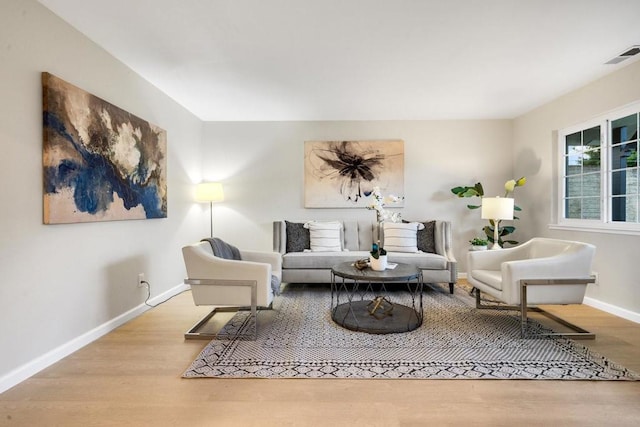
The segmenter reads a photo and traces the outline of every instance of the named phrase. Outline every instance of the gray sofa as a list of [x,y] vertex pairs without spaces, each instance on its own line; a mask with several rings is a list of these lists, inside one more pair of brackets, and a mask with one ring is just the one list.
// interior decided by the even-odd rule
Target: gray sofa
[[[299,235],[293,235],[294,229],[300,230],[300,225],[306,221],[282,221],[273,222],[273,250],[282,254],[282,281],[289,283],[331,283],[331,268],[338,263],[367,258],[373,242],[374,236],[378,236],[376,223],[369,221],[343,221],[343,246],[345,250],[340,252],[320,252],[300,251],[300,245],[293,251],[288,251],[292,245],[287,243],[287,239],[298,239]],[[388,252],[389,262],[396,262],[416,265],[422,270],[424,283],[448,283],[452,294],[457,275],[457,263],[452,253],[451,240],[451,222],[435,220],[430,224],[433,235],[428,237],[432,240],[430,247],[433,253],[427,252],[410,253],[396,252]]]

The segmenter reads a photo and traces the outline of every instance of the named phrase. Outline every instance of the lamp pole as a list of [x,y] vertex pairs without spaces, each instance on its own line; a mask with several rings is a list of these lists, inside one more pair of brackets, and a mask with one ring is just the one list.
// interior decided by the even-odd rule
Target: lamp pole
[[212,239],[213,237],[213,201],[210,201],[210,233]]
[[196,200],[202,202],[210,202],[210,235],[213,239],[213,202],[220,202],[224,200],[224,195],[223,188],[221,183],[211,182],[205,182],[197,185],[196,188]]

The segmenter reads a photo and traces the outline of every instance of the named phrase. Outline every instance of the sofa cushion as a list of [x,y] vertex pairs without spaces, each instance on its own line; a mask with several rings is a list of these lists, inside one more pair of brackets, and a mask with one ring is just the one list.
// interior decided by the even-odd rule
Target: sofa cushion
[[408,223],[399,223],[383,222],[384,238],[384,247],[387,251],[396,252],[403,252],[414,253],[418,252],[417,241],[417,231],[420,229],[424,229],[424,224],[416,222]]
[[497,290],[502,290],[502,274],[501,270],[481,270],[472,270],[471,275],[473,278],[488,285]]
[[359,259],[368,258],[370,252],[364,251],[347,251],[343,252],[309,252],[301,253],[297,252],[284,254],[282,258],[282,269],[330,269],[339,263],[351,261],[354,262]]
[[[418,250],[428,253],[436,253],[435,244],[435,226],[436,220],[430,221],[418,221],[424,225],[424,229],[418,230],[417,233],[417,246]],[[408,223],[413,221],[409,221],[403,220],[403,222]]]
[[312,252],[338,252],[342,251],[342,223],[338,221],[321,222],[319,221],[310,221],[304,224],[304,227],[309,229],[310,235],[310,248]]
[[[369,258],[369,251],[347,251],[345,252],[324,252],[288,253],[283,255],[282,264],[282,269],[329,269],[340,263],[350,261],[354,262],[359,259]],[[424,270],[442,270],[447,269],[447,259],[443,256],[437,254],[415,253],[388,252],[388,258],[389,262],[396,262],[410,264]]]
[[306,249],[310,249],[310,231],[304,227],[305,223],[290,222],[285,220],[286,236],[286,252],[302,252]]
[[413,265],[423,270],[446,270],[448,266],[446,257],[438,254],[433,254],[420,252],[416,253],[388,252],[388,261],[394,263],[403,263]]

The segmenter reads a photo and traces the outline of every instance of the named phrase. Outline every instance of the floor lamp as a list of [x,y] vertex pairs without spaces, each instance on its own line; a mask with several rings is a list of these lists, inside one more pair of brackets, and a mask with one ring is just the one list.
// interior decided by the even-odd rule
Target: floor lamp
[[488,197],[483,197],[482,200],[481,219],[493,220],[494,224],[494,243],[491,249],[493,250],[502,249],[499,243],[499,222],[502,220],[513,220],[514,204],[514,198]]
[[224,195],[222,185],[221,183],[213,182],[205,182],[197,185],[196,188],[196,200],[200,202],[209,202],[210,206],[210,222],[211,238],[213,238],[213,202],[220,202],[224,200]]

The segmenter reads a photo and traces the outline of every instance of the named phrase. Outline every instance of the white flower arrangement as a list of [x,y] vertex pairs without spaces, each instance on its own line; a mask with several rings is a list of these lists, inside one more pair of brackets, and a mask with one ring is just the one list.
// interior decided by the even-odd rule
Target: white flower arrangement
[[386,204],[394,204],[403,200],[404,196],[396,196],[391,194],[386,196],[382,195],[379,187],[376,186],[368,196],[372,197],[371,203],[365,207],[370,210],[375,210],[377,215],[377,221],[382,222],[386,221],[393,222],[401,222],[401,213],[397,212],[391,212],[385,209]]

